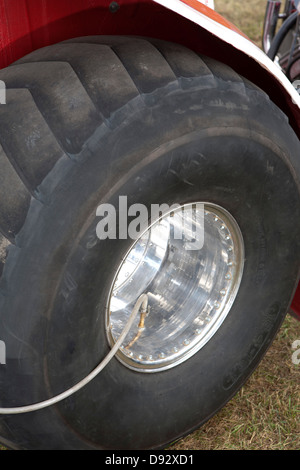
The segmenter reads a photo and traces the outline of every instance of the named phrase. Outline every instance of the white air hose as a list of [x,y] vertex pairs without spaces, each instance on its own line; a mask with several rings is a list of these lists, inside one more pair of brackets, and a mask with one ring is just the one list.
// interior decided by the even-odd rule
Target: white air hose
[[31,405],[13,408],[0,408],[0,415],[12,415],[28,413],[46,408],[58,403],[71,396],[84,387],[94,379],[108,364],[118,351],[124,341],[130,330],[136,317],[141,309],[142,314],[143,313],[147,312],[148,302],[148,294],[142,294],[137,301],[134,307],[126,325],[116,343],[101,363],[85,378],[76,385],[64,392],[48,400]]

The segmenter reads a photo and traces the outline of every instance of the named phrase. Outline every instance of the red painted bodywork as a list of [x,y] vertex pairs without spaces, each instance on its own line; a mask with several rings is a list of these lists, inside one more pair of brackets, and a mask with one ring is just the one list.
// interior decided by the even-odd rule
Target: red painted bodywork
[[[150,0],[119,0],[115,3],[111,0],[0,0],[0,48],[1,52],[0,63],[0,68],[4,67],[33,50],[67,39],[79,36],[103,34],[115,35],[129,34],[159,37],[177,41],[198,49],[203,47],[201,29],[196,25]],[[183,1],[187,4],[193,2],[198,6],[198,10],[229,28],[239,32],[236,27],[212,10],[194,0]],[[214,49],[206,44],[205,49]],[[112,7],[117,3],[118,8]]]
[[[290,122],[296,132],[300,138],[300,122],[299,109],[292,105],[288,96],[273,76],[252,59],[194,23],[163,7],[150,0],[119,0],[115,3],[110,0],[0,0],[0,68],[4,68],[20,58],[36,49],[75,37],[91,35],[131,35],[155,37],[183,44],[199,53],[203,53],[229,65],[267,92],[273,101],[289,116]],[[181,0],[185,3],[226,27],[238,32],[237,28],[212,10],[194,0]],[[298,288],[292,306],[300,320],[300,288]]]

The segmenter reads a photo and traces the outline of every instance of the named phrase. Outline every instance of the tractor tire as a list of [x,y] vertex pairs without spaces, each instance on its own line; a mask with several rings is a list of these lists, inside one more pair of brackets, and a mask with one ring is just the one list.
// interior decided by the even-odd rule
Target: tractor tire
[[[160,449],[202,425],[232,398],[258,365],[275,336],[288,310],[299,277],[300,251],[299,142],[286,117],[262,91],[228,67],[178,45],[152,39],[121,37],[87,37],[72,40],[38,50],[0,72],[7,89],[7,104],[0,107],[0,337],[6,348],[6,363],[0,365],[0,407],[18,407],[44,401],[70,388],[89,374],[110,350],[108,302],[120,265],[132,248],[134,240],[124,237],[99,238],[97,209],[102,203],[116,206],[120,196],[127,196],[128,206],[141,203],[150,210],[153,204],[204,204],[205,217],[215,213],[210,226],[220,220],[216,214],[222,213],[239,240],[239,276],[234,294],[224,305],[226,313],[203,343],[184,354],[152,369],[142,355],[135,361],[119,353],[89,385],[60,403],[33,413],[0,416],[0,441],[12,449],[55,450],[123,450]],[[178,299],[183,291],[185,303],[189,301],[189,286],[209,293],[208,282],[202,286],[201,266],[209,267],[200,253],[189,253],[198,271],[186,274],[179,264],[171,263],[173,254],[170,246],[161,296],[172,294],[172,299]],[[219,269],[208,249],[207,254],[211,263],[208,279],[212,279]],[[179,323],[174,312],[163,319],[171,329]],[[172,340],[158,341],[165,330],[162,324],[157,330],[157,348]],[[218,248],[223,263],[230,256]],[[148,321],[160,315],[153,308]],[[176,284],[175,270],[181,276]]]

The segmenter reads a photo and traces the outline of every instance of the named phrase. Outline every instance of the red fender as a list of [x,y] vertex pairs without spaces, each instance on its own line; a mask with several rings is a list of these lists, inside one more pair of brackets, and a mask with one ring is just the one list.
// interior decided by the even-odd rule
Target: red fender
[[[0,68],[10,65],[14,61],[36,49],[74,37],[87,35],[108,34],[131,34],[173,39],[181,43],[187,44],[192,48],[203,48],[203,40],[199,28],[179,15],[157,4],[152,0],[121,0],[115,1],[105,0],[0,0],[0,48],[1,52],[0,61]],[[211,9],[194,0],[194,3],[200,5],[205,14],[229,28],[238,31],[238,29]],[[214,49],[214,47],[206,43],[205,48]]]

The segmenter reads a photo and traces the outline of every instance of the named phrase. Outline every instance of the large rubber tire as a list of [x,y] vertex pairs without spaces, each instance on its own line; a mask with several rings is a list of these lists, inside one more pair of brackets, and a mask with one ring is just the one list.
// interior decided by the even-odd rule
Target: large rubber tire
[[87,375],[109,351],[105,328],[105,310],[109,289],[119,263],[131,244],[130,240],[99,240],[96,235],[96,207],[103,202],[115,203],[120,195],[127,195],[130,203],[180,203],[204,201],[222,206],[235,218],[241,230],[245,246],[245,264],[243,277],[236,299],[225,321],[208,343],[188,360],[168,370],[149,374],[130,370],[115,358],[97,378],[81,391],[56,406],[30,414],[0,417],[1,441],[17,449],[146,449],[159,448],[200,426],[222,407],[241,387],[260,361],[279,328],[289,306],[298,278],[300,255],[299,143],[286,118],[264,93],[227,67],[177,45],[146,39],[114,37],[91,37],[74,40],[36,51],[0,73],[7,86],[7,105],[0,107],[0,213],[2,276],[0,283],[0,339],[6,343],[6,365],[0,365],[0,407],[24,406],[42,401],[69,388]]

